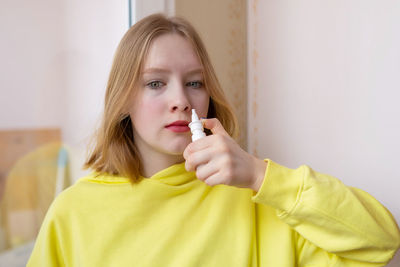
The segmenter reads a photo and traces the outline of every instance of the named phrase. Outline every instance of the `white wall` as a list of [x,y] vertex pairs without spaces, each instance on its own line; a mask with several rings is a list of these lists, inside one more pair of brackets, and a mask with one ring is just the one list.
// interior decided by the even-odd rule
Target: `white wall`
[[[293,168],[305,163],[317,170],[340,178],[345,184],[358,187],[370,193],[385,205],[400,223],[400,176],[399,172],[400,130],[400,37],[400,2],[395,0],[375,1],[371,0],[339,1],[319,1],[315,0],[299,1],[262,1],[250,0],[249,5],[249,76],[249,151],[257,154],[261,157],[268,157],[280,163]],[[390,266],[399,266],[400,260],[399,254]]]
[[63,135],[63,139],[73,152],[73,174],[75,179],[84,173],[80,171],[87,139],[91,134],[98,120],[102,106],[107,78],[110,70],[113,54],[122,36],[128,28],[128,1],[67,0],[59,1],[44,0],[28,1],[2,0],[0,6],[0,31],[1,35],[0,50],[0,94],[0,129],[9,129],[51,127],[61,127]]
[[59,11],[64,10],[62,2],[45,0],[16,2],[12,0],[2,0],[0,8],[0,31],[1,35],[0,50],[0,88],[1,92],[0,103],[0,125],[1,129],[13,128],[59,126],[59,120],[63,115],[63,110],[58,108],[63,101],[62,93],[65,88],[65,65],[60,63],[59,54],[64,48],[65,37],[62,33],[65,26],[65,15]]
[[171,16],[175,14],[175,0],[131,0],[132,2],[132,24],[134,24],[136,20],[137,21],[138,21],[147,16],[156,13],[163,13],[168,15]]

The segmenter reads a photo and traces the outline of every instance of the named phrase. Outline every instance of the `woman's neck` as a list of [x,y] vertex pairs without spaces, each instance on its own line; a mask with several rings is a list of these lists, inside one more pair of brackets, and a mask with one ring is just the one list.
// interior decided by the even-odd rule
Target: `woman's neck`
[[157,153],[157,155],[153,155],[145,154],[147,155],[141,157],[141,169],[140,171],[142,176],[148,178],[152,177],[152,176],[158,172],[175,164],[180,163],[184,161],[183,155],[164,155],[166,154],[161,155]]

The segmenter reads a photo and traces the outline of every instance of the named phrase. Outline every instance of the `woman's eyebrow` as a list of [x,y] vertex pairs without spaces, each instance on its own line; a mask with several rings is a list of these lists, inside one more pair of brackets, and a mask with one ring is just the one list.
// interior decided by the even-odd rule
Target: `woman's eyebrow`
[[197,69],[191,70],[186,73],[186,75],[201,74],[203,74],[203,68],[199,68]]
[[[167,69],[159,68],[147,68],[142,72],[143,74],[154,73],[170,73],[171,71]],[[195,68],[197,69],[190,70],[184,74],[188,75],[191,75],[200,73],[201,75],[203,72],[203,68]]]
[[145,69],[142,73],[145,73],[143,74],[148,73],[170,73],[170,71],[166,69],[158,68],[149,68]]

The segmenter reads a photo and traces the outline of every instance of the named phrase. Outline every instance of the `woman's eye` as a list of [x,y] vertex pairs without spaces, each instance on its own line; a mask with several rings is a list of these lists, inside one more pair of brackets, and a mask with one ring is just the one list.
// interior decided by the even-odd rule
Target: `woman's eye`
[[152,81],[148,83],[147,86],[152,89],[157,89],[163,86],[163,83],[160,81]]
[[186,85],[193,88],[201,88],[203,87],[203,83],[200,81],[190,81],[192,82],[188,82]]

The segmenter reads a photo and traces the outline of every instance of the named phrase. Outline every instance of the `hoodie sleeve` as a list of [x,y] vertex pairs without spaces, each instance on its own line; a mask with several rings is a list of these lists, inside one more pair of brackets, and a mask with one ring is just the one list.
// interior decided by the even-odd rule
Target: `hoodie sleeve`
[[269,160],[263,184],[258,192],[253,198],[254,202],[268,205],[274,207],[277,211],[277,216],[298,233],[297,245],[299,261],[307,265],[307,261],[312,261],[312,256],[321,253],[333,254],[332,258],[343,265],[348,263],[352,266],[383,266],[393,257],[400,244],[400,235],[398,227],[393,217],[388,210],[369,194],[359,189],[345,186],[341,181],[333,177],[316,172],[307,166],[302,166],[297,169],[289,169]]

